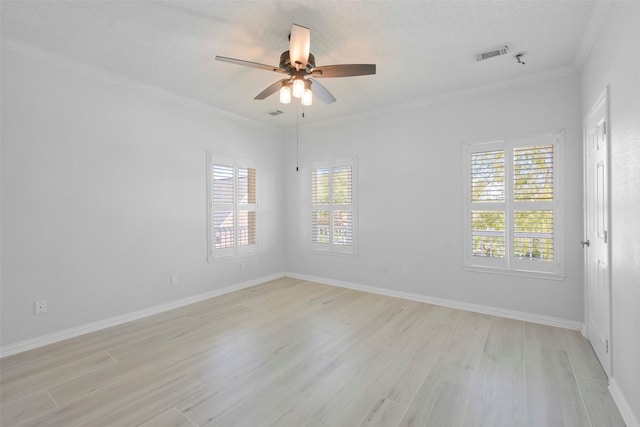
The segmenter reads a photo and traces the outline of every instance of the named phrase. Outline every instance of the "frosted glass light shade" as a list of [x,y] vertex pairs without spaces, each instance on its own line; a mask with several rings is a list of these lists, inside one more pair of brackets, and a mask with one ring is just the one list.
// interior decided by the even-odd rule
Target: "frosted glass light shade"
[[308,89],[305,89],[302,97],[301,104],[304,106],[311,106],[312,104],[312,92],[310,88],[306,88]]
[[292,95],[291,91],[291,87],[286,85],[283,85],[280,89],[279,95],[280,99],[280,102],[284,104],[289,104],[291,101],[291,95]]
[[293,83],[293,88],[292,93],[293,97],[300,98],[303,96],[305,88],[305,83],[304,79],[295,79]]

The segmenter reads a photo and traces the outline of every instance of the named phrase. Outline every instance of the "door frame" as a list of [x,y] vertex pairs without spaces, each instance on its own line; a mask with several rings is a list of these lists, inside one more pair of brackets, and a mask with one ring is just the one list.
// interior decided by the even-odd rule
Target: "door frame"
[[[613,370],[613,359],[612,355],[615,350],[612,334],[612,314],[611,293],[612,285],[611,270],[612,254],[611,249],[612,245],[611,220],[611,151],[610,102],[609,98],[610,94],[610,86],[606,85],[604,90],[598,97],[584,118],[583,123],[583,238],[588,238],[588,232],[587,211],[588,207],[587,200],[588,183],[587,124],[592,118],[600,107],[604,104],[604,114],[606,126],[606,142],[605,153],[606,157],[605,161],[607,170],[606,173],[606,190],[607,194],[605,207],[607,215],[606,225],[607,229],[607,242],[606,253],[608,265],[607,272],[607,278],[609,286],[608,305],[608,328],[609,346],[607,356],[607,361],[609,372],[603,367],[609,379],[614,377]],[[588,251],[583,249],[584,279],[584,284],[583,288],[584,296],[584,320],[582,333],[589,341],[589,306],[588,271],[589,267],[588,262]]]

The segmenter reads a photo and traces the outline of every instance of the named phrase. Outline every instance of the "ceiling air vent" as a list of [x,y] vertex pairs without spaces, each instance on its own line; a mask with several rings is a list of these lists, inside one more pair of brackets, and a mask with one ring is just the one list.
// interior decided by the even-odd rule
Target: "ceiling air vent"
[[477,62],[501,55],[505,55],[508,52],[509,48],[507,45],[503,45],[496,48],[475,55],[475,59]]
[[284,113],[284,112],[280,110],[276,110],[274,111],[268,112],[268,114],[273,116],[277,116]]

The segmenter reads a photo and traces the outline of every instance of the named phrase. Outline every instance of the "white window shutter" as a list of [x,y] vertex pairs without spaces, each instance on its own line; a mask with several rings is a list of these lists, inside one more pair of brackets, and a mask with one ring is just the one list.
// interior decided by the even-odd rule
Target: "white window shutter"
[[207,153],[208,165],[208,183],[207,187],[208,213],[208,258],[209,262],[239,255],[255,252],[257,244],[257,168],[254,162],[234,159]]
[[563,275],[561,241],[558,237],[562,214],[559,198],[558,158],[564,131],[551,132],[484,142],[469,143],[464,145],[464,262],[465,268],[486,268],[536,276],[553,274],[559,277]]
[[356,241],[357,219],[355,199],[356,195],[355,186],[355,159],[316,163],[311,164],[310,172],[311,201],[310,218],[311,246],[313,250],[321,252],[348,255],[356,255]]
[[255,163],[245,160],[238,162],[237,177],[238,182],[237,199],[237,206],[238,218],[237,222],[238,238],[238,253],[248,253],[255,252],[257,241],[257,167]]

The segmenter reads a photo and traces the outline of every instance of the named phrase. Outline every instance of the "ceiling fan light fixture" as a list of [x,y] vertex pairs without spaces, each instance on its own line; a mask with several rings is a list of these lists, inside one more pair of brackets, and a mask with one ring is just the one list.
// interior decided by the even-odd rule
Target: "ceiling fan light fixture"
[[291,87],[285,83],[283,83],[279,93],[280,102],[284,104],[289,104],[291,101],[292,94]]
[[305,80],[302,78],[296,78],[293,82],[292,95],[293,97],[300,98],[303,96],[305,88]]
[[305,89],[301,100],[301,104],[304,106],[311,106],[312,104],[312,97],[313,99],[311,88],[310,90],[310,87]]
[[284,80],[276,81],[253,98],[257,100],[263,100],[279,91],[281,103],[291,103],[293,97],[300,99],[304,105],[311,105],[313,101],[313,96],[311,88],[312,82],[315,84],[316,98],[326,104],[334,103],[336,99],[321,83],[313,79],[360,76],[376,74],[376,64],[341,64],[316,67],[315,57],[310,51],[310,29],[293,23],[289,39],[289,49],[281,54],[279,66],[275,66],[216,55],[215,60],[277,73],[287,76]]

